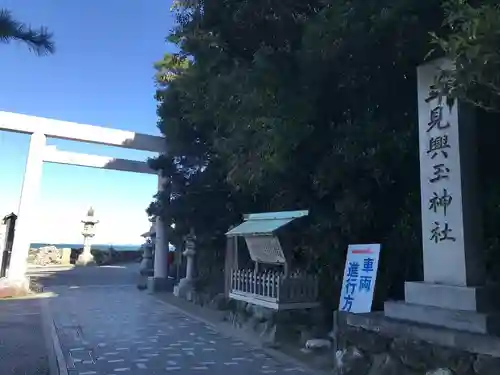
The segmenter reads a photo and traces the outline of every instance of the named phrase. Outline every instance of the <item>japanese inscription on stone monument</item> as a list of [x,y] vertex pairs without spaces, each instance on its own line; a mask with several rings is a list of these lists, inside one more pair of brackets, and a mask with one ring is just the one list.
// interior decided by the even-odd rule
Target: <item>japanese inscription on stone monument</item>
[[432,164],[432,173],[429,177],[429,183],[432,184],[432,194],[428,199],[428,210],[432,212],[434,219],[429,230],[429,240],[437,244],[443,241],[457,241],[453,235],[453,231],[447,219],[448,207],[453,203],[453,198],[450,192],[449,182],[450,176],[453,172],[447,164],[449,153],[453,146],[449,141],[449,135],[448,131],[451,126],[450,122],[444,120],[443,115],[444,109],[442,100],[436,99],[430,100],[431,108],[426,131],[429,135],[426,153]]

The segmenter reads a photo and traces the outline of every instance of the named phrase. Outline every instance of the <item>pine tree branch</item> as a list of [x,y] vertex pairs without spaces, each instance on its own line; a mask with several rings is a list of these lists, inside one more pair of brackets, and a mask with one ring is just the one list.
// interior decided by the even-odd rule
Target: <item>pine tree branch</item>
[[12,16],[11,12],[5,9],[0,9],[0,42],[4,43],[8,43],[14,40],[25,43],[31,51],[40,56],[43,55],[53,54],[55,51],[55,46],[52,37],[53,35],[44,26],[37,29],[34,29],[23,23],[16,21]]

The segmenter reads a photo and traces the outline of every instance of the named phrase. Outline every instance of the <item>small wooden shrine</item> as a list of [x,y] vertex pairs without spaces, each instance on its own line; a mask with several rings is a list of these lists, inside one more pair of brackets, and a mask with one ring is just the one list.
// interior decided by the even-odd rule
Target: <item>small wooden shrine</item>
[[295,220],[307,216],[308,210],[267,213],[256,213],[245,215],[243,223],[235,227],[226,233],[226,237],[243,237],[247,246],[251,260],[254,264],[253,269],[239,269],[237,262],[230,272],[229,298],[246,302],[276,310],[304,309],[316,307],[318,303],[318,281],[316,276],[307,274],[303,271],[291,269],[289,261],[283,250],[278,236],[283,228]]

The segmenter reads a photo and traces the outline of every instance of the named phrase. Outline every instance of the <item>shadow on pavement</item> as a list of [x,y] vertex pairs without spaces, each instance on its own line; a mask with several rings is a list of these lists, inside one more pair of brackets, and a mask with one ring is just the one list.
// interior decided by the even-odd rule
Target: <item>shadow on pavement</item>
[[50,355],[47,344],[47,337],[45,329],[40,298],[29,298],[0,300],[0,374],[11,375],[50,375]]
[[137,285],[139,278],[139,263],[129,263],[106,266],[86,266],[64,267],[51,267],[53,266],[30,268],[27,272],[31,279],[40,284],[45,288],[64,286],[70,287],[73,286],[95,286],[118,285]]
[[[47,301],[46,298],[57,297],[57,293],[53,295],[42,293],[34,296],[5,299],[0,299],[0,375],[51,375],[51,369],[57,368],[51,331],[53,324],[51,319],[44,310],[44,305]],[[40,284],[47,290],[56,287],[112,286],[136,284],[139,278],[139,264],[134,263],[110,266],[65,267],[38,267],[29,269],[28,274],[34,281]]]

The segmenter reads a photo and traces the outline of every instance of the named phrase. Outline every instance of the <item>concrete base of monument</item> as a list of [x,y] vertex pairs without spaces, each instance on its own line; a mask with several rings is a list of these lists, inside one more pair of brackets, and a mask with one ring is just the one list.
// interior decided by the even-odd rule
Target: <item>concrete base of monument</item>
[[193,284],[193,280],[187,279],[188,278],[184,278],[179,281],[178,285],[175,286],[173,292],[176,297],[184,298],[189,300],[191,297],[192,292],[194,289]]
[[145,258],[141,261],[140,268],[140,273],[141,275],[145,275],[152,276],[154,273],[154,267],[152,259],[146,258]]
[[0,279],[0,298],[8,298],[25,296],[31,293],[33,283],[29,277],[8,277]]
[[154,276],[154,270],[153,268],[149,268],[147,269],[142,269],[140,270],[140,274],[141,276],[152,277]]
[[461,310],[486,313],[494,311],[500,311],[500,301],[497,297],[500,293],[499,287],[465,287],[419,282],[405,282],[405,301],[410,304],[430,306],[454,310]]
[[398,320],[425,324],[437,327],[442,327],[467,332],[482,334],[500,335],[500,313],[481,313],[473,311],[457,310],[417,304],[413,304],[401,301],[387,301],[384,306],[385,317]]
[[83,252],[83,253],[80,254],[76,262],[77,265],[84,266],[96,264],[94,258],[92,254]]
[[163,291],[168,292],[172,292],[174,287],[175,282],[174,278],[170,277],[166,278],[162,278],[148,277],[147,284],[147,290],[151,293]]
[[[425,357],[439,367],[449,367],[442,363],[436,363],[448,360],[460,365],[459,356],[470,362],[471,356],[467,353],[473,353],[479,355],[479,360],[489,359],[482,356],[500,357],[500,338],[496,336],[473,333],[416,323],[397,320],[385,317],[383,313],[377,312],[365,314],[351,314],[341,313],[338,317],[338,338],[340,349],[345,341],[367,353],[372,352],[379,353],[390,349],[392,358],[397,357],[397,352],[403,349],[405,354],[403,359],[407,362],[413,362],[418,365],[422,365],[425,361]],[[355,334],[346,335],[344,331],[347,327],[356,329]],[[477,372],[481,374],[499,374],[497,362],[493,372]],[[476,374],[476,372],[457,371],[453,374]],[[421,374],[426,372],[421,372],[411,372]],[[369,332],[373,333],[370,338]]]

